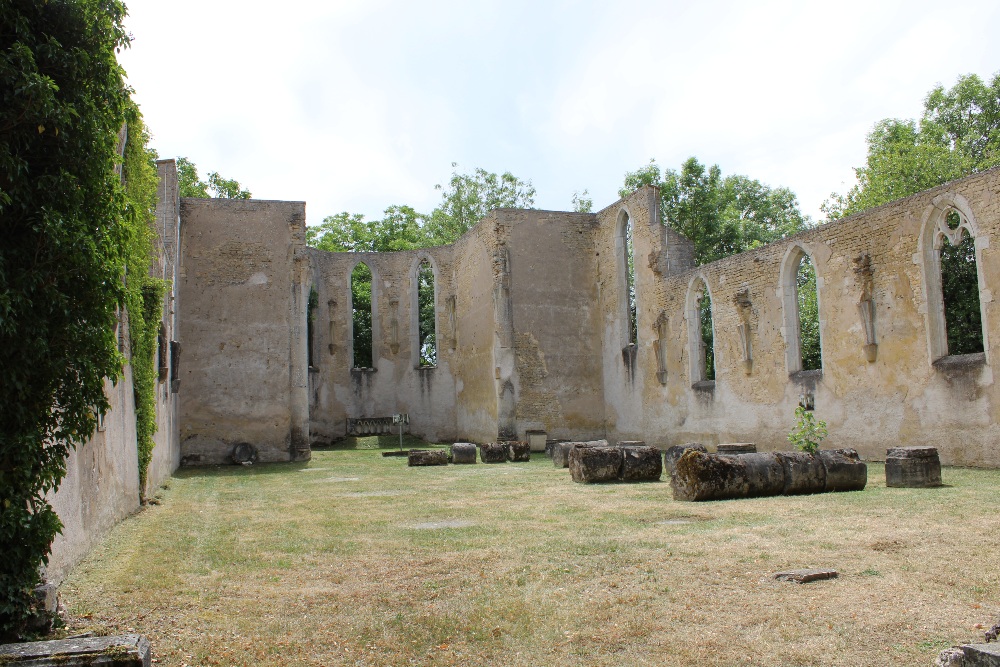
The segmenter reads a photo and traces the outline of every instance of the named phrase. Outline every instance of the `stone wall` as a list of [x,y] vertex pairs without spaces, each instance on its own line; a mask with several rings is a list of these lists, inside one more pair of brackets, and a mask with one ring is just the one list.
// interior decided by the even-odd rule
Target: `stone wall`
[[598,222],[593,214],[540,211],[505,210],[496,212],[496,220],[503,226],[509,276],[502,277],[510,283],[514,358],[511,386],[516,400],[514,436],[524,441],[526,429],[544,430],[550,438],[594,439],[603,437],[605,431],[600,327],[601,311],[599,304],[594,237]]
[[180,215],[176,164],[174,160],[162,160],[157,163],[160,180],[156,214],[157,236],[157,259],[150,274],[170,282],[165,296],[157,356],[160,373],[157,389],[157,431],[154,437],[155,444],[147,473],[146,496],[152,496],[180,465],[180,446],[177,416],[179,382],[177,378],[179,355],[177,328],[178,290],[178,271],[177,252],[180,242]]
[[[554,438],[641,440],[660,446],[691,442],[755,441],[761,449],[785,449],[795,407],[803,397],[815,402],[817,416],[830,424],[830,446],[850,447],[875,460],[897,443],[938,445],[945,463],[997,466],[994,389],[992,349],[976,358],[947,357],[933,281],[936,223],[949,209],[961,210],[977,240],[985,331],[997,331],[1000,320],[990,291],[1000,267],[989,240],[998,233],[998,173],[993,170],[718,262],[695,268],[692,244],[659,220],[658,191],[648,186],[595,214],[494,210],[452,246],[395,253],[329,253],[303,248],[302,204],[183,200],[178,308],[182,344],[180,430],[187,462],[223,461],[237,438],[264,448],[271,459],[288,458],[295,428],[318,444],[344,436],[347,419],[410,413],[410,432],[434,441],[524,438],[526,430],[541,429]],[[803,253],[817,268],[823,371],[799,372],[794,271]],[[351,270],[363,260],[373,272],[373,369],[352,369]],[[424,258],[435,270],[438,365],[423,369],[418,362],[415,275]],[[717,374],[713,382],[699,376],[697,288],[703,281],[711,297]],[[637,308],[635,340],[629,329],[624,228],[631,223]],[[312,367],[305,373],[305,303],[312,287],[318,296],[312,327]],[[858,303],[871,296],[876,346],[870,345]]]
[[[110,407],[98,429],[88,442],[72,451],[66,462],[66,474],[57,493],[48,495],[50,502],[63,524],[62,532],[55,538],[46,572],[46,580],[60,582],[71,568],[120,521],[137,510],[140,502],[135,413],[131,368],[126,366],[124,376],[114,384],[108,379],[104,384]],[[123,333],[123,343],[127,344],[127,334]]]
[[[411,432],[433,441],[454,439],[456,435],[453,326],[448,304],[454,293],[453,246],[444,246],[425,250],[390,253],[331,253],[309,248],[308,255],[311,265],[311,286],[318,296],[312,324],[312,366],[310,370],[310,415],[313,443],[326,443],[345,436],[347,418],[387,417],[400,412],[409,414]],[[351,290],[351,273],[362,262],[372,271],[372,331],[373,337],[372,368],[353,368],[353,324]],[[418,267],[426,259],[434,271],[437,354],[437,366],[419,366],[416,280]]]
[[[990,289],[1000,276],[1000,259],[990,244],[1000,231],[1000,171],[996,170],[949,184],[724,260],[661,277],[645,262],[636,262],[640,324],[635,393],[624,397],[643,411],[638,426],[632,413],[622,410],[608,417],[609,437],[623,439],[641,435],[646,441],[663,446],[688,442],[753,441],[762,449],[786,449],[795,407],[803,395],[814,398],[817,417],[829,422],[829,446],[856,448],[865,458],[884,459],[886,448],[900,444],[937,446],[945,464],[999,466],[996,417],[1000,395],[994,387],[992,365],[999,360],[987,340],[1000,329],[1000,316]],[[925,267],[933,253],[934,224],[951,207],[961,211],[975,231],[986,345],[984,357],[945,358],[933,324],[940,319],[941,305],[933,300],[934,271]],[[823,367],[821,372],[799,373],[793,352],[798,326],[787,305],[794,302],[794,273],[800,253],[811,256],[817,271]],[[713,383],[698,383],[692,373],[692,295],[698,280],[705,280],[712,299],[717,378]],[[871,362],[865,352],[866,336],[858,305],[866,289],[862,262],[869,262],[877,349]],[[624,378],[607,372],[614,347],[614,327],[606,327],[605,396],[613,405]],[[665,384],[651,371],[657,368],[657,338],[642,336],[659,317],[665,318]],[[748,325],[752,362],[746,365],[738,325]],[[645,254],[647,237],[636,232],[636,256]],[[604,261],[601,274],[613,272],[611,261]],[[665,250],[655,241],[653,254]]]
[[308,264],[305,246],[305,205],[300,202],[181,198],[181,254],[177,309],[182,357],[179,367],[180,399],[178,413],[182,461],[189,464],[228,463],[234,445],[246,442],[257,448],[260,461],[287,461],[309,457],[306,323]]

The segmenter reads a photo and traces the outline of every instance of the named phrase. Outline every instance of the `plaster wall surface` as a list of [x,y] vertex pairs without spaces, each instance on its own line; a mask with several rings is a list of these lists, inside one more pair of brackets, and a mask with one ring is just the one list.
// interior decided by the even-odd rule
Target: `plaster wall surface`
[[500,368],[495,357],[495,349],[498,344],[495,295],[494,260],[498,246],[495,214],[490,214],[454,244],[453,280],[455,301],[454,315],[455,327],[453,365],[455,376],[456,408],[456,431],[459,439],[472,442],[494,442],[498,435],[498,392],[501,385]]
[[134,403],[131,368],[126,366],[124,374],[115,385],[106,380],[105,389],[111,407],[104,419],[103,430],[99,430],[83,445],[73,450],[66,462],[66,474],[57,492],[49,495],[49,501],[63,524],[63,529],[55,538],[46,572],[47,581],[58,582],[119,522],[139,508],[139,482]]
[[599,305],[594,242],[597,219],[594,214],[526,210],[502,210],[495,214],[505,230],[510,279],[514,357],[513,387],[516,400],[516,437],[525,441],[525,430],[545,430],[548,437],[567,439],[602,439],[605,434],[600,326],[601,310]]
[[256,447],[261,461],[288,461],[308,456],[308,415],[306,367],[306,312],[305,205],[300,202],[181,198],[181,214],[178,324],[182,351],[178,415],[182,461],[190,464],[227,463],[233,446],[246,441]]

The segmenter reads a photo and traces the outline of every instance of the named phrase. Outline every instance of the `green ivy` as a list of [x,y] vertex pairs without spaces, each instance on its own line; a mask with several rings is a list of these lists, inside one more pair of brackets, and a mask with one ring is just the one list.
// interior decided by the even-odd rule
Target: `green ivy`
[[62,525],[45,497],[56,490],[66,473],[66,460],[72,448],[86,442],[94,432],[98,416],[109,409],[104,379],[119,379],[124,361],[115,336],[115,324],[120,311],[137,312],[135,294],[141,294],[150,265],[149,192],[138,184],[148,178],[127,168],[126,188],[115,171],[120,128],[138,119],[115,54],[130,42],[123,25],[125,6],[118,0],[63,0],[44,2],[0,2],[0,239],[0,453],[0,641],[19,638],[53,540]]
[[150,259],[154,256],[155,230],[155,210],[157,199],[158,178],[155,152],[148,148],[149,136],[137,108],[133,106],[129,112],[128,137],[123,158],[122,171],[130,224],[133,232],[126,257],[126,309],[128,316],[132,375],[135,403],[140,494],[144,493],[157,427],[156,401],[158,381],[157,356],[159,326],[162,319],[164,298],[168,282],[149,276]]

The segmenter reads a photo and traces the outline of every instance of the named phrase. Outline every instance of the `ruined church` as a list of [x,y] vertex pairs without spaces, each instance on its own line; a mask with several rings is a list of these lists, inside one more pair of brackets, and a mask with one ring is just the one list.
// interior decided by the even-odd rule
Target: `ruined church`
[[[529,431],[553,439],[641,440],[660,447],[684,443],[755,442],[760,450],[787,449],[795,406],[806,402],[829,426],[828,446],[856,448],[864,459],[883,460],[888,446],[934,445],[945,465],[1000,466],[1000,389],[994,384],[992,339],[1000,339],[1000,314],[991,287],[1000,284],[1000,257],[990,239],[1000,239],[1000,169],[977,174],[710,264],[695,266],[692,244],[660,220],[658,190],[647,186],[595,213],[503,209],[492,212],[452,245],[388,253],[330,253],[307,247],[304,202],[180,198],[174,161],[159,161],[160,188],[157,215],[160,277],[170,280],[160,338],[159,431],[148,483],[154,489],[180,465],[229,464],[238,448],[252,447],[259,461],[305,461],[314,445],[381,428],[392,414],[408,413],[410,433],[434,442],[526,439]],[[108,388],[114,408],[91,441],[72,455],[66,480],[53,502],[67,528],[56,542],[52,569],[65,569],[115,522],[139,504],[128,373],[124,381]],[[950,354],[942,292],[941,246],[973,239],[982,325],[982,353]],[[796,275],[804,257],[815,267],[819,323],[820,368],[804,368]],[[371,356],[362,368],[355,361],[351,275],[362,263],[371,273]],[[432,271],[434,363],[422,362],[417,281],[422,266]],[[711,349],[706,351],[703,306],[710,302]],[[105,499],[92,497],[97,483]]]

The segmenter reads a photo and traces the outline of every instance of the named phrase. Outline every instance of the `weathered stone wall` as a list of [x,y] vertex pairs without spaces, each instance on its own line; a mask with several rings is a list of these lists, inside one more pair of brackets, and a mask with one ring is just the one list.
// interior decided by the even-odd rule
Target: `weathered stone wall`
[[[135,413],[131,368],[127,365],[123,376],[114,384],[109,380],[105,381],[105,389],[110,405],[102,424],[88,442],[72,451],[66,462],[66,474],[57,493],[48,495],[50,502],[63,524],[63,530],[55,538],[46,572],[46,579],[58,583],[112,527],[139,507],[139,484]],[[123,332],[123,341],[127,344],[127,334]]]
[[594,236],[598,224],[596,215],[532,210],[504,210],[494,213],[506,246],[508,275],[500,278],[509,282],[513,336],[514,364],[510,376],[516,402],[514,435],[521,440],[526,440],[525,430],[542,429],[552,438],[592,439],[605,436],[600,326],[601,312],[598,300]]
[[180,444],[177,423],[177,393],[180,384],[172,381],[176,376],[176,354],[171,354],[171,342],[177,342],[178,274],[177,250],[180,243],[180,219],[178,185],[175,160],[160,160],[157,164],[160,179],[156,215],[157,237],[157,259],[151,270],[151,274],[169,282],[163,307],[161,335],[159,339],[158,364],[166,364],[160,368],[156,407],[158,428],[154,438],[155,445],[147,472],[146,496],[151,496],[159,486],[163,484],[180,465]]
[[[451,245],[424,250],[389,253],[331,253],[309,248],[308,254],[311,265],[311,287],[316,290],[318,301],[312,324],[312,366],[310,370],[310,414],[313,443],[324,443],[346,436],[346,420],[367,417],[386,417],[403,412],[410,416],[410,432],[433,441],[452,440],[456,437],[453,324],[448,301],[454,295],[453,249]],[[372,272],[373,346],[373,369],[353,369],[351,277],[353,270],[363,261]],[[418,345],[417,269],[426,258],[434,271],[437,354],[437,366],[421,368]]]
[[495,355],[498,337],[494,296],[494,275],[493,260],[498,246],[495,217],[492,213],[454,243],[453,281],[455,298],[455,352],[451,360],[455,376],[455,404],[456,430],[458,439],[481,443],[495,440],[498,436],[500,371]]
[[[865,458],[882,458],[886,448],[898,444],[938,446],[945,464],[997,465],[995,416],[1000,396],[993,388],[991,347],[981,358],[954,359],[945,355],[933,287],[934,225],[951,206],[962,211],[976,237],[986,331],[998,332],[1000,317],[990,289],[1000,274],[1000,261],[989,243],[1000,230],[999,171],[971,177],[719,262],[694,268],[692,245],[660,221],[657,189],[647,187],[595,214],[502,210],[491,213],[452,246],[396,253],[326,253],[302,248],[302,204],[184,200],[181,205],[183,265],[176,302],[183,348],[180,430],[188,462],[222,460],[237,439],[263,447],[273,459],[288,458],[295,424],[319,443],[345,435],[347,419],[410,413],[410,432],[432,440],[522,438],[527,429],[543,429],[555,438],[641,440],[663,447],[688,442],[755,441],[761,450],[786,448],[795,405],[807,395],[830,428],[829,446],[856,448]],[[823,371],[799,373],[793,275],[800,255],[809,254],[817,270]],[[360,260],[373,271],[374,370],[352,369],[350,274]],[[418,367],[415,268],[426,257],[435,270],[438,366]],[[703,280],[712,299],[716,380],[698,378],[697,287]],[[629,333],[624,227],[631,221],[637,307],[635,342]],[[318,292],[306,393],[305,304],[311,286]],[[873,298],[876,348],[868,347],[858,303],[867,294]]]
[[179,420],[182,462],[193,464],[228,462],[232,447],[244,441],[258,448],[260,461],[284,461],[308,457],[309,445],[306,327],[307,281],[308,265],[305,253],[305,205],[300,202],[212,199],[181,199],[181,264],[179,276],[178,322],[181,347]]
[[[630,386],[627,374],[609,372],[621,319],[606,325],[605,394],[609,404],[609,437],[624,439],[640,433],[646,441],[663,446],[688,442],[754,441],[762,449],[786,449],[794,409],[803,394],[814,396],[817,417],[829,422],[829,446],[855,448],[866,458],[883,459],[887,446],[934,444],[947,464],[1000,466],[996,417],[1000,394],[994,387],[992,367],[999,359],[987,340],[985,359],[936,359],[932,312],[941,306],[929,300],[924,268],[933,239],[933,223],[951,205],[966,213],[976,231],[984,328],[995,338],[1000,330],[1000,310],[995,307],[990,287],[1000,279],[1000,259],[990,243],[1000,232],[1000,171],[996,170],[949,184],[737,256],[661,278],[646,262],[636,261],[639,309],[639,345],[633,394],[623,393],[630,407],[641,407],[641,420],[618,400],[621,386]],[[786,322],[786,306],[800,251],[811,256],[817,271],[823,365],[822,373],[796,373],[796,362],[788,352],[797,333],[794,318]],[[692,343],[693,287],[700,278],[706,282],[712,300],[717,374],[715,382],[694,384],[691,361],[697,350]],[[870,260],[877,354],[871,363],[863,350],[866,342],[858,305],[864,291],[864,276],[856,270],[866,255]],[[657,349],[651,326],[659,317],[666,317],[666,385],[655,376]],[[750,331],[752,359],[748,375],[738,329],[745,321]],[[643,234],[639,225],[636,234],[636,257],[645,256],[651,234]],[[614,270],[610,261],[603,261],[601,278]],[[750,302],[738,305],[735,298],[742,293]],[[615,309],[613,303],[605,314],[610,320]],[[641,217],[628,201],[634,219]],[[654,242],[653,254],[663,250]]]

